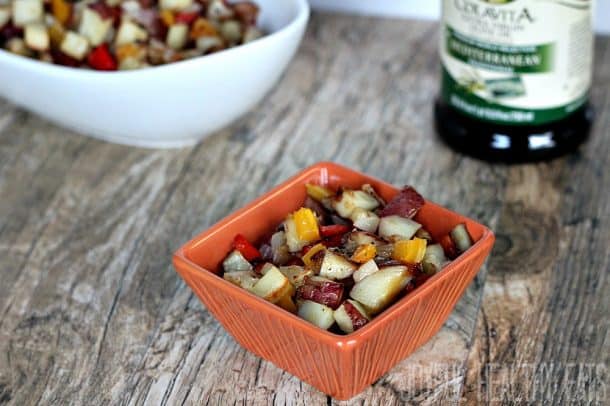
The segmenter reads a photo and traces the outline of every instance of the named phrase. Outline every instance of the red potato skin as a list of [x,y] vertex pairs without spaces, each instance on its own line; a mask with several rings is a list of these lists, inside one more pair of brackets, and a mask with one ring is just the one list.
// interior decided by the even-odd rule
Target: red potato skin
[[350,226],[338,224],[332,224],[334,225],[321,226],[320,229],[320,233],[322,237],[333,237],[338,235],[342,235],[352,230]]
[[118,7],[114,7],[107,5],[104,1],[100,1],[91,4],[87,7],[97,12],[102,19],[111,19],[115,28],[120,24],[121,15],[121,11]]
[[321,242],[328,248],[338,247],[343,244],[343,236],[345,235],[338,234],[333,236],[324,238],[325,239]]
[[304,284],[297,289],[297,296],[302,299],[309,300],[325,305],[333,309],[333,310],[339,307],[343,298],[344,286],[340,283],[329,281],[320,282],[311,280],[307,278]]
[[350,318],[352,323],[353,329],[355,331],[367,324],[369,320],[359,312],[357,308],[350,303],[349,301],[345,301],[343,304],[346,312]]
[[391,200],[390,200],[386,206],[378,212],[379,216],[382,217],[393,215],[397,215],[408,218],[413,218],[424,204],[425,202],[424,198],[411,186],[406,186]]
[[441,238],[439,242],[443,249],[447,258],[452,260],[454,259],[459,255],[456,247],[455,244],[449,235],[447,234]]
[[423,283],[432,276],[424,273],[421,263],[417,263],[415,264],[408,264],[406,265],[413,277],[413,278],[407,285],[404,290],[405,294],[407,294],[411,292],[423,284]]

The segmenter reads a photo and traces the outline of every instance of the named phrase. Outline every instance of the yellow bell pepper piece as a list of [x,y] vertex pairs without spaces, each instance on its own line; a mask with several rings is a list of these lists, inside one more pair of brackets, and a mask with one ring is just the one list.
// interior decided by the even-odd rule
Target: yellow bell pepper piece
[[160,11],[159,16],[161,20],[166,27],[169,27],[175,23],[175,18],[173,13],[169,10],[164,10]]
[[293,219],[295,223],[297,237],[300,241],[310,243],[319,240],[320,236],[318,227],[317,220],[314,213],[311,209],[307,208],[302,208],[293,213]]
[[302,260],[306,266],[311,266],[313,262],[312,257],[316,254],[321,251],[324,251],[326,248],[323,244],[319,243],[309,249],[309,250],[302,258]]
[[297,308],[295,304],[290,295],[284,295],[277,303],[277,305],[288,311],[292,313],[296,313],[297,312]]
[[326,198],[333,196],[335,193],[330,189],[322,186],[311,184],[306,184],[306,190],[308,195],[315,200],[320,201]]
[[58,22],[64,26],[68,23],[71,15],[71,4],[64,0],[51,0],[51,9],[54,17]]
[[406,263],[418,263],[422,261],[425,254],[426,250],[427,241],[425,239],[415,238],[411,240],[401,240],[396,242],[393,249],[392,258],[401,262]]
[[363,263],[367,262],[372,259],[376,256],[376,249],[375,245],[371,244],[363,244],[358,247],[352,255],[351,260],[358,263]]

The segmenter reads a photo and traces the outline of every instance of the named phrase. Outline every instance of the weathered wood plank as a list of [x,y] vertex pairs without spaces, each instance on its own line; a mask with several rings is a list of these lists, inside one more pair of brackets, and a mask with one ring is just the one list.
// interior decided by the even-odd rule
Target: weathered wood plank
[[[593,88],[592,99],[597,109],[596,130],[579,155],[568,157],[546,165],[514,167],[510,170],[505,205],[498,224],[498,242],[491,259],[474,343],[469,357],[465,396],[471,401],[518,403],[547,402],[551,404],[607,404],[609,376],[607,370],[610,353],[608,338],[609,279],[610,261],[608,246],[610,235],[609,167],[610,163],[610,96],[607,88]],[[610,83],[610,42],[598,41],[596,52],[597,59],[596,83]]]
[[[467,400],[480,397],[481,389],[474,384],[487,363],[517,359],[550,360],[564,350],[563,359],[588,360],[575,349],[577,334],[556,346],[542,331],[555,319],[562,327],[582,317],[603,329],[599,314],[583,317],[585,303],[572,295],[590,292],[595,297],[586,303],[607,309],[608,304],[599,293],[607,279],[595,279],[594,274],[569,279],[578,289],[545,284],[558,269],[567,277],[565,267],[586,265],[593,256],[588,247],[603,251],[604,233],[590,245],[579,245],[608,215],[602,188],[569,189],[569,172],[607,183],[607,149],[599,139],[587,146],[584,159],[562,159],[551,164],[518,168],[489,165],[453,154],[433,136],[431,105],[437,89],[436,27],[433,23],[315,14],[303,45],[280,84],[253,113],[193,148],[169,151],[133,149],[79,137],[0,101],[0,271],[0,403],[227,404],[386,404],[459,402],[465,378],[468,385]],[[443,328],[431,341],[350,402],[337,402],[241,348],[218,324],[171,269],[171,252],[187,239],[308,164],[329,158],[395,183],[416,185],[427,197],[502,230],[490,274],[484,267]],[[505,347],[486,344],[482,316],[506,310],[493,294],[495,285],[503,289],[512,266],[505,262],[521,255],[522,264],[541,269],[538,273],[516,272],[514,285],[522,291],[527,284],[537,286],[544,295],[524,320],[521,296],[502,318],[492,320],[497,336],[510,336],[518,322],[535,320],[541,328],[524,330],[515,357],[488,355]],[[599,87],[595,96],[602,107],[597,132],[608,139],[608,89]],[[597,73],[598,81],[608,80],[607,48],[610,41],[598,42],[598,53],[605,53]],[[601,332],[590,343],[598,360],[607,357]],[[563,313],[555,298],[574,301],[579,312]],[[577,259],[560,253],[564,245],[580,253]],[[551,313],[535,313],[540,308],[551,309]],[[536,249],[530,253],[525,246],[534,243]],[[483,296],[483,313],[478,311]]]

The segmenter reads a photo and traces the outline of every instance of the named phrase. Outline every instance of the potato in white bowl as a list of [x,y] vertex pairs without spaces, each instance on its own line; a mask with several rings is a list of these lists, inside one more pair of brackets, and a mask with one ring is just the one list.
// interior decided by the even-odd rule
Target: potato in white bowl
[[151,147],[178,147],[194,144],[211,133],[227,125],[254,107],[278,80],[293,56],[302,38],[309,15],[309,7],[306,0],[256,0],[261,9],[259,24],[267,34],[263,37],[247,44],[216,53],[165,65],[132,71],[102,72],[58,66],[26,58],[0,49],[0,96],[54,122],[87,135],[119,143]]

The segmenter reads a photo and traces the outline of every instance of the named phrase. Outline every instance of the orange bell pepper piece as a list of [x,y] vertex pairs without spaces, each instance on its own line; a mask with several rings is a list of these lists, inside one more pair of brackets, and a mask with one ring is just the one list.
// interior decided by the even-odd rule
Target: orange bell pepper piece
[[406,263],[418,263],[422,261],[426,251],[426,247],[427,243],[425,239],[415,238],[411,240],[401,240],[396,242],[393,249],[392,258],[401,262]]
[[294,213],[293,216],[296,228],[297,238],[301,241],[309,243],[316,241],[320,239],[320,235],[316,217],[314,213],[311,209],[307,208],[301,208]]

